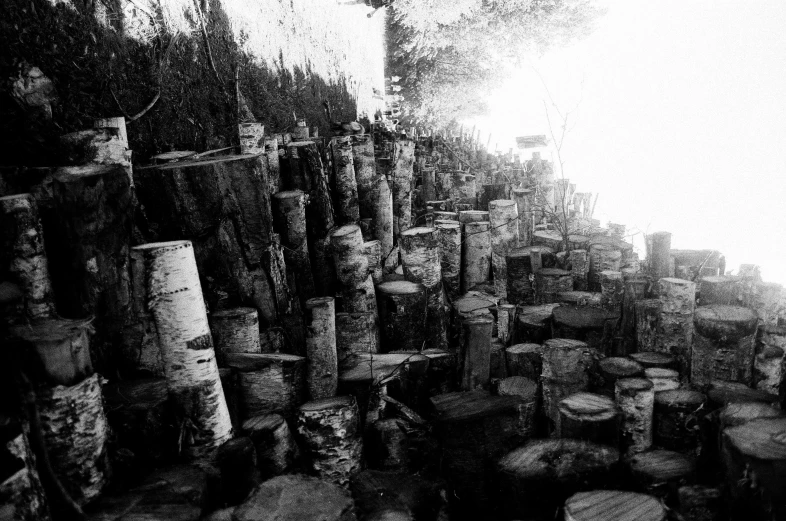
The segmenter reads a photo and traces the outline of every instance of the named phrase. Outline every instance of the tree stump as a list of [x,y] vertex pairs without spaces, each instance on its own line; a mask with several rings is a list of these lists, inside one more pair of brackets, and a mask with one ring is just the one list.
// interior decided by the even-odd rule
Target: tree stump
[[513,304],[533,304],[535,295],[533,285],[533,281],[537,265],[534,258],[532,251],[525,251],[515,250],[506,256],[507,276],[507,301]]
[[0,253],[0,270],[8,274],[4,278],[18,284],[24,295],[24,314],[27,319],[35,320],[54,316],[55,309],[54,298],[51,284],[42,228],[35,199],[30,193],[0,197],[0,239],[2,243],[2,253]]
[[488,211],[491,202],[497,200],[504,200],[508,198],[508,186],[504,184],[483,184],[478,192],[478,209],[482,211]]
[[620,352],[616,353],[622,357],[637,350],[637,321],[636,306],[638,302],[646,298],[650,285],[649,278],[637,272],[629,273],[623,272],[623,284],[622,311],[621,322],[619,332],[622,338]]
[[425,340],[425,326],[427,303],[425,287],[421,284],[405,281],[394,281],[381,283],[377,288],[378,305],[381,327],[381,352],[387,352],[395,350],[412,351],[420,351]]
[[606,270],[599,273],[601,292],[601,306],[608,310],[620,311],[622,305],[624,294],[624,286],[621,272]]
[[553,305],[545,305],[543,306],[528,306],[519,308],[519,315],[516,321],[512,342],[517,343],[529,343],[540,344],[551,338],[553,309],[557,307]]
[[561,234],[552,229],[550,230],[540,230],[533,233],[532,243],[536,246],[541,246],[550,248],[553,252],[559,252],[565,249],[563,238]]
[[53,470],[71,496],[78,504],[83,505],[96,499],[108,483],[110,472],[107,447],[109,431],[104,409],[99,374],[94,374],[71,386],[58,385],[50,388],[39,388],[36,393],[36,405],[40,415],[43,438]]
[[354,505],[350,492],[341,487],[316,478],[299,474],[290,474],[276,477],[263,483],[253,491],[247,500],[236,509],[232,515],[233,521],[355,521]]
[[260,342],[258,312],[256,308],[246,307],[219,310],[209,315],[209,322],[214,342],[217,360],[220,366],[224,366],[224,355],[231,352],[248,353],[262,353]]
[[699,305],[739,305],[742,291],[741,281],[738,277],[722,276],[714,276],[702,277],[699,289],[700,300]]
[[356,312],[352,313],[335,313],[336,335],[336,346],[339,368],[358,354],[378,353],[379,349],[375,333],[376,329],[376,320],[373,312]]
[[51,519],[48,501],[37,470],[34,455],[21,425],[4,415],[0,415],[0,456],[4,463],[0,485],[0,502],[3,506],[3,514],[8,520],[31,521],[47,521]]
[[675,370],[659,367],[652,367],[644,370],[644,377],[653,383],[653,388],[654,392],[678,389],[680,386],[680,380],[679,373]]
[[525,440],[526,434],[522,432],[521,409],[522,398],[512,396],[493,396],[483,390],[468,392],[449,393],[432,397],[436,435],[440,442],[445,465],[443,472],[449,483],[449,500],[463,518],[476,519],[495,515],[495,508],[490,496],[490,485],[494,481],[490,464]]
[[655,398],[654,387],[651,381],[641,378],[624,378],[617,381],[615,385],[615,399],[622,412],[621,449],[628,455],[642,452],[650,448],[653,442],[653,419]]
[[492,251],[491,246],[490,223],[486,221],[472,221],[464,224],[462,260],[462,279],[461,287],[462,291],[467,291],[473,287],[489,280],[490,275]]
[[628,358],[618,357],[607,357],[600,360],[599,365],[599,369],[602,380],[602,385],[598,392],[606,396],[614,398],[615,392],[615,385],[618,380],[625,378],[630,378],[643,376],[644,370],[642,366],[636,362]]
[[543,354],[541,381],[543,388],[543,395],[544,413],[549,421],[549,433],[555,435],[560,429],[559,403],[568,396],[577,392],[590,391],[598,381],[597,367],[599,356],[597,351],[581,341],[566,339],[551,339],[544,342],[545,350]]
[[600,278],[600,273],[607,270],[614,271],[620,271],[621,252],[613,246],[606,244],[591,244],[589,252],[588,290],[592,291],[601,291]]
[[648,263],[650,271],[654,279],[659,279],[674,276],[670,267],[671,253],[671,232],[656,232],[647,236],[646,240],[648,248]]
[[694,332],[691,359],[691,382],[695,385],[705,385],[716,379],[753,385],[753,366],[755,355],[755,341],[758,317],[752,310],[737,306],[712,305],[699,307],[694,315]]
[[306,386],[310,400],[316,400],[335,396],[338,385],[338,367],[335,310],[334,298],[330,297],[322,297],[307,300],[305,309],[306,331]]
[[704,414],[703,410],[706,403],[706,395],[695,391],[680,389],[676,390],[659,392],[655,397],[654,416],[654,445],[670,450],[686,453],[691,453],[697,451],[699,444],[699,435],[698,428],[700,419]]
[[462,248],[461,239],[461,229],[460,224],[456,221],[452,221],[436,220],[435,225],[439,247],[442,278],[447,298],[452,302],[459,296],[461,287],[461,252]]
[[49,386],[72,386],[82,381],[94,373],[90,352],[90,340],[92,329],[89,320],[48,319],[31,324],[17,326],[12,329],[12,334],[23,341],[23,357],[26,374],[38,384]]
[[447,348],[447,315],[444,303],[444,294],[442,284],[439,245],[436,232],[433,228],[418,227],[407,230],[401,233],[400,240],[402,263],[405,277],[411,282],[422,284],[426,290],[427,304],[426,338],[428,346],[434,348]]
[[371,274],[373,283],[376,285],[381,283],[383,279],[383,273],[381,261],[382,261],[382,253],[380,240],[371,240],[364,242],[364,250],[368,259],[369,265],[369,270]]
[[553,303],[557,301],[557,295],[564,292],[571,291],[573,286],[573,280],[569,271],[553,268],[545,268],[535,272],[535,300],[537,304],[542,304]]
[[606,333],[607,324],[615,324],[619,316],[611,311],[585,306],[581,307],[567,306],[561,306],[553,310],[552,334],[553,338],[566,338],[584,341],[590,346],[604,352],[606,351],[605,347],[610,341]]
[[499,298],[505,298],[507,290],[507,266],[505,260],[506,256],[518,245],[518,218],[515,201],[506,199],[490,200],[488,204],[489,213],[492,256],[492,267],[494,283],[496,294]]
[[516,314],[516,306],[512,304],[501,304],[497,306],[497,336],[502,345],[506,346],[509,342],[512,335],[512,327]]
[[620,417],[620,412],[615,403],[612,399],[602,395],[585,392],[580,392],[569,395],[558,403],[558,408],[560,419],[558,423],[559,429],[556,433],[556,437],[578,439],[617,447],[619,443]]
[[358,406],[353,396],[338,396],[305,403],[299,408],[297,418],[297,430],[306,451],[309,467],[323,479],[343,486],[347,485],[352,474],[360,470],[361,463],[362,441],[360,431]]
[[409,454],[410,448],[405,423],[401,420],[393,418],[375,420],[369,427],[365,439],[364,452],[370,469],[407,472],[410,466],[410,458]]
[[678,488],[690,484],[695,480],[696,464],[694,460],[680,453],[666,450],[650,450],[633,455],[629,461],[632,475],[637,489],[660,499],[666,504],[673,508],[678,504]]
[[657,333],[656,350],[673,355],[676,359],[677,367],[683,377],[690,375],[691,348],[694,335],[695,283],[680,279],[667,278],[659,280],[659,292],[660,308]]
[[[425,389],[427,398],[440,394],[450,393],[456,390],[456,381],[457,357],[456,353],[437,349],[426,349],[420,353],[428,358],[428,369],[426,375]],[[425,411],[427,407],[420,408]]]
[[643,521],[665,521],[667,517],[666,508],[654,497],[640,493],[612,490],[600,490],[596,491],[576,493],[565,502],[565,521],[620,521],[632,519]]
[[288,269],[288,283],[291,288],[295,288],[302,304],[314,296],[314,283],[312,274],[306,225],[305,194],[299,190],[278,192],[274,197],[274,223],[277,231],[281,237],[284,248],[284,256]]
[[243,422],[241,430],[244,435],[250,438],[256,449],[257,464],[261,474],[262,479],[268,479],[287,472],[294,467],[299,457],[299,449],[286,422],[283,417],[277,414],[266,414],[253,417]]
[[532,228],[533,224],[532,207],[533,199],[534,195],[532,190],[519,188],[514,188],[511,192],[513,199],[516,203],[517,209],[517,214],[519,215],[518,228],[519,244],[526,246],[530,245],[532,241]]
[[373,312],[378,317],[376,298],[372,277],[369,273],[369,267],[368,258],[365,254],[364,245],[360,228],[355,224],[343,226],[335,230],[330,237],[337,277],[342,288],[343,306],[345,312]]
[[566,499],[579,490],[615,485],[618,480],[618,451],[611,447],[573,439],[548,439],[544,440],[533,440],[505,455],[498,463],[500,498],[503,510],[508,519],[521,518],[540,520],[554,519],[555,515]]
[[230,353],[226,355],[226,364],[237,373],[241,417],[242,421],[263,414],[277,413],[287,418],[292,418],[305,396],[306,384],[305,377],[306,359],[298,356],[278,353],[251,354],[247,353]]
[[660,314],[660,301],[657,299],[647,299],[634,302],[635,324],[636,347],[639,352],[649,351],[653,351],[657,349],[658,333],[658,326]]
[[436,187],[436,168],[425,168],[421,170],[422,188],[422,195],[427,205],[429,201],[435,200],[437,196]]
[[493,319],[486,317],[470,317],[462,322],[462,329],[459,346],[460,380],[460,390],[467,391],[488,387],[490,376],[490,363],[491,339],[493,323]]
[[269,196],[283,190],[283,185],[281,177],[281,173],[278,146],[278,139],[274,136],[265,140],[265,156],[267,175],[267,183]]
[[392,193],[388,181],[384,176],[380,176],[376,186],[376,191],[377,195],[375,208],[373,237],[380,241],[382,253],[382,267],[397,266],[398,256],[394,249],[394,228],[393,205]]
[[512,346],[506,349],[507,372],[509,376],[518,376],[525,377],[534,381],[539,381],[542,370],[542,357],[545,350],[544,346],[540,344],[525,343]]
[[721,518],[721,513],[724,508],[721,489],[700,485],[681,486],[678,491],[679,512],[686,521],[712,521]]
[[190,241],[176,241],[165,243],[154,243],[134,247],[143,254],[147,271],[147,294],[150,301],[149,305],[156,323],[169,391],[176,406],[176,414],[190,429],[193,442],[186,450],[191,455],[199,458],[211,455],[218,446],[231,437],[231,423],[219,376],[193,249]]
[[392,183],[394,226],[394,234],[397,238],[412,226],[411,217],[411,197],[414,156],[414,145],[410,140],[395,141],[393,166],[391,173]]
[[632,353],[628,356],[646,369],[658,367],[659,368],[665,368],[672,369],[675,365],[675,361],[674,357],[663,353],[655,352],[646,351],[642,352]]
[[723,462],[726,469],[726,484],[731,494],[731,518],[758,520],[786,518],[786,490],[783,485],[786,480],[786,418],[755,420],[742,425],[725,429],[722,436]]

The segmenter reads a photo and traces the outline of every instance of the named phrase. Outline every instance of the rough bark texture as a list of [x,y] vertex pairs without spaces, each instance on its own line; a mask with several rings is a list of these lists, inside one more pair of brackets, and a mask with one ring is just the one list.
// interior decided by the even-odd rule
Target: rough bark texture
[[177,241],[169,243],[156,243],[139,246],[134,249],[143,252],[147,269],[147,292],[150,308],[156,322],[169,390],[177,409],[177,414],[188,427],[193,441],[186,449],[189,454],[195,457],[209,456],[218,446],[231,437],[231,423],[220,380],[192,245],[189,241]]
[[371,240],[364,242],[364,250],[368,258],[369,268],[374,284],[376,285],[381,283],[383,279],[383,271],[381,262],[382,260],[382,252],[380,240]]
[[676,390],[659,392],[655,397],[654,416],[654,443],[658,446],[671,450],[688,453],[693,452],[697,449],[699,443],[698,426],[706,401],[706,396],[701,393],[694,391],[678,389]]
[[468,223],[475,222],[489,222],[489,211],[473,210],[466,210],[464,211],[459,211],[459,222],[464,225]]
[[445,308],[438,240],[436,231],[432,228],[411,228],[400,235],[401,252],[404,274],[408,281],[422,284],[426,290],[427,306],[426,339],[429,347],[442,349],[447,348],[447,313]]
[[388,352],[396,350],[405,351],[420,351],[425,340],[425,327],[427,303],[425,287],[421,284],[405,281],[393,281],[380,284],[377,288],[378,305],[381,327],[381,352]]
[[568,252],[568,261],[573,279],[573,289],[579,291],[586,291],[588,287],[589,260],[587,251],[583,249],[576,249]]
[[360,219],[360,210],[358,202],[358,191],[353,158],[352,141],[349,136],[333,137],[330,144],[332,154],[336,189],[335,197],[336,203],[336,216],[338,224],[358,223]]
[[699,307],[694,315],[694,330],[691,359],[691,382],[696,385],[705,385],[716,379],[753,385],[753,368],[755,353],[755,341],[758,318],[755,312],[746,308],[736,306],[713,305]]
[[490,375],[490,362],[491,338],[493,323],[493,319],[485,317],[471,317],[463,321],[459,346],[460,378],[460,389],[466,391],[488,387]]
[[255,444],[247,437],[237,437],[224,443],[218,450],[216,455],[215,464],[219,471],[221,482],[221,498],[225,504],[235,505],[241,503],[257,485],[262,481],[257,466]]
[[620,345],[620,351],[614,354],[623,356],[636,351],[637,339],[636,304],[640,301],[646,298],[650,286],[649,279],[645,276],[636,272],[630,273],[623,271],[623,282],[622,313],[620,328],[619,333],[622,338]]
[[36,201],[31,194],[0,197],[0,238],[2,246],[0,257],[0,273],[3,279],[18,284],[24,295],[24,317],[34,320],[53,316],[55,309],[54,300],[49,273],[48,263],[44,246],[44,239]]
[[769,393],[780,396],[782,400],[786,400],[786,327],[768,325],[761,328],[758,340],[754,365],[754,379],[756,388]]
[[242,154],[261,154],[264,150],[264,125],[257,122],[242,122],[238,124],[238,129],[240,144],[240,149]]
[[0,416],[0,456],[4,464],[0,479],[0,502],[3,506],[3,516],[10,521],[49,521],[50,517],[49,504],[39,477],[34,456],[25,433],[19,424],[4,416]]
[[552,333],[553,338],[568,338],[582,341],[604,353],[608,352],[607,348],[610,343],[608,332],[610,326],[616,324],[618,317],[614,312],[587,306],[560,306],[553,310]]
[[655,395],[653,383],[647,379],[639,378],[624,378],[615,383],[615,399],[622,412],[621,449],[627,454],[633,454],[645,451],[652,446],[653,438],[653,415]]
[[603,519],[610,521],[620,521],[634,518],[641,521],[664,521],[667,517],[666,508],[654,497],[645,494],[614,490],[595,491],[578,493],[568,499],[565,504],[565,521],[593,521],[598,519],[598,512],[602,512]]
[[294,289],[299,297],[302,305],[314,295],[314,283],[312,274],[307,235],[305,194],[299,190],[278,192],[274,197],[274,222],[276,231],[280,235],[284,251],[284,256],[287,267],[287,280],[289,287]]
[[81,505],[88,503],[98,497],[108,482],[110,473],[107,445],[109,432],[103,405],[100,377],[95,374],[72,386],[59,386],[37,390],[36,402],[40,416],[44,440],[53,469],[74,500]]
[[530,245],[532,240],[532,229],[533,225],[532,218],[532,200],[534,196],[532,190],[526,189],[513,189],[511,193],[517,207],[517,213],[519,217],[518,224],[518,230],[519,244],[525,246]]
[[674,368],[675,366],[675,361],[674,357],[663,353],[646,351],[632,353],[629,357],[642,365],[646,369],[651,367]]
[[519,419],[519,431],[528,438],[534,437],[536,431],[538,422],[537,417],[539,397],[539,387],[536,380],[519,376],[512,376],[501,379],[497,384],[496,393],[500,396],[514,396],[520,398],[521,402],[518,406],[520,414]]
[[583,441],[570,439],[555,439],[551,440],[533,440],[509,453],[499,460],[500,499],[507,519],[534,519],[541,520],[554,519],[557,512],[568,497],[580,490],[609,487],[615,485],[618,480],[618,468],[619,452],[614,448]]
[[384,176],[380,176],[377,182],[377,195],[375,208],[374,227],[373,237],[381,242],[382,256],[382,263],[383,267],[396,266],[398,263],[398,255],[394,248],[394,230],[393,201],[392,194],[389,183]]
[[354,397],[348,395],[308,402],[299,408],[297,419],[297,431],[307,452],[309,467],[322,478],[342,486],[347,485],[352,474],[360,470],[361,463],[362,441],[359,428],[359,409]]
[[439,246],[440,259],[443,284],[448,300],[453,301],[459,296],[461,283],[461,225],[456,221],[436,220],[435,225]]
[[639,352],[655,351],[657,348],[657,338],[658,324],[660,313],[660,301],[657,299],[647,299],[635,302],[634,306],[635,310],[635,319],[636,347]]
[[306,357],[308,362],[306,368],[306,384],[308,395],[311,400],[334,397],[338,386],[338,366],[336,332],[335,306],[333,297],[321,297],[308,300],[305,307],[306,335]]
[[558,407],[560,416],[559,431],[555,434],[560,438],[578,439],[617,447],[620,427],[620,412],[612,399],[602,395],[585,392],[578,392],[570,395],[561,401]]
[[507,346],[511,337],[512,327],[516,312],[516,306],[512,304],[501,304],[497,306],[497,337],[503,346]]
[[540,344],[519,344],[509,347],[506,351],[507,371],[510,376],[519,376],[528,378],[534,381],[539,381],[542,370],[542,358],[545,347]]
[[687,378],[690,373],[691,346],[693,342],[694,332],[693,314],[695,307],[695,283],[681,279],[665,278],[659,280],[659,293],[660,307],[657,330],[656,343],[656,351],[667,353],[675,357],[678,369],[683,377]]
[[261,353],[258,312],[256,308],[246,307],[219,310],[209,315],[209,323],[213,337],[217,360],[220,366],[224,366],[223,360],[225,353],[235,352],[240,353]]
[[266,414],[253,417],[242,423],[242,433],[250,438],[256,447],[257,464],[261,474],[262,479],[268,479],[284,473],[293,468],[299,457],[299,450],[287,423],[282,416],[275,414]]
[[518,217],[516,203],[511,200],[501,199],[503,200],[493,200],[488,203],[492,256],[492,265],[494,284],[497,297],[505,299],[507,291],[507,267],[505,258],[518,244]]
[[490,223],[485,221],[469,222],[464,224],[462,266],[462,291],[467,291],[477,285],[489,280],[492,254],[491,249]]
[[409,229],[412,224],[412,199],[411,194],[412,186],[414,155],[414,145],[410,140],[395,141],[394,150],[394,159],[391,173],[393,204],[393,225],[394,235],[398,239],[403,232]]
[[274,353],[253,354],[243,353],[231,353],[226,356],[227,365],[237,373],[241,421],[263,414],[276,413],[291,419],[304,399],[306,387],[305,377],[306,359],[298,356]]
[[708,276],[701,279],[699,291],[700,297],[700,305],[739,305],[741,299],[742,289],[741,279],[737,277],[725,276]]
[[591,244],[589,252],[588,290],[592,291],[601,291],[600,280],[600,273],[607,270],[614,271],[619,271],[621,266],[620,263],[622,255],[620,251],[611,245],[603,244]]
[[621,309],[624,293],[624,289],[622,273],[618,271],[613,271],[607,270],[600,273],[601,297],[601,305],[606,309],[620,311]]
[[564,292],[571,291],[573,284],[571,273],[568,271],[555,268],[545,268],[535,272],[535,302],[538,304],[545,304],[557,302],[557,295]]

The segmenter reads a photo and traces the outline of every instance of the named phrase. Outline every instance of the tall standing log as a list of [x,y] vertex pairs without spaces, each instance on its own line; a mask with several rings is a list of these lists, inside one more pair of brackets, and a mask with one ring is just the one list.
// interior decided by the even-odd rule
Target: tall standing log
[[[337,278],[346,302],[350,301],[352,293],[362,289],[366,291],[366,281],[370,278],[368,258],[365,253],[363,238],[359,226],[352,224],[335,229],[331,236],[331,246]],[[362,309],[353,309],[348,311],[367,311],[366,306]]]
[[519,244],[525,246],[530,245],[532,240],[532,202],[533,194],[531,190],[527,189],[512,189],[512,195],[513,199],[516,203],[517,209],[517,213],[519,217],[518,224],[518,230]]
[[147,266],[147,292],[151,308],[157,327],[168,387],[177,411],[177,415],[185,425],[189,425],[191,442],[186,448],[187,453],[195,457],[209,456],[225,441],[231,437],[232,427],[220,380],[192,245],[189,241],[175,241],[167,243],[156,243],[137,246],[136,250],[142,252]]
[[459,347],[460,379],[460,388],[464,391],[469,391],[480,388],[488,388],[490,372],[491,342],[493,319],[486,317],[471,317],[463,321]]
[[377,188],[378,178],[375,159],[374,158],[374,144],[371,135],[364,134],[351,136],[353,160],[358,193],[359,211],[361,218],[375,218],[377,198]]
[[258,465],[262,479],[267,479],[284,473],[293,468],[299,456],[299,450],[288,425],[282,416],[275,414],[266,414],[251,418],[242,423],[242,433],[250,438],[256,447]]
[[48,263],[44,246],[44,239],[36,201],[30,193],[0,197],[0,231],[2,239],[2,253],[0,253],[0,273],[4,273],[3,279],[17,283],[24,293],[25,318],[35,320],[53,316],[55,311],[54,298],[49,273]]
[[462,291],[468,291],[473,287],[489,280],[492,253],[491,248],[490,223],[482,221],[480,222],[467,222],[464,226],[462,260]]
[[714,276],[702,277],[700,284],[700,305],[739,305],[742,291],[742,286],[740,278],[720,275],[722,276]]
[[615,399],[622,412],[621,448],[627,455],[643,452],[651,447],[653,440],[653,416],[655,396],[653,382],[642,378],[622,378],[615,383]]
[[409,281],[422,284],[426,290],[427,306],[426,336],[429,347],[443,349],[447,347],[447,315],[444,303],[444,293],[442,283],[438,241],[436,231],[432,228],[411,228],[401,234],[400,239],[402,262],[405,276]]
[[435,226],[439,243],[440,260],[442,273],[442,279],[448,301],[453,301],[460,295],[461,277],[461,228],[458,222],[452,221],[436,220]]
[[354,357],[360,354],[379,353],[376,318],[373,312],[356,312],[344,313],[336,313],[335,319],[336,331],[336,348],[338,360],[338,367],[351,362]]
[[276,230],[282,238],[285,260],[289,269],[287,270],[289,287],[295,288],[302,304],[314,295],[314,285],[309,254],[306,225],[305,196],[301,190],[278,192],[274,197],[274,222]]
[[412,199],[411,195],[414,157],[414,144],[408,140],[394,142],[394,161],[391,174],[392,180],[394,236],[398,239],[402,233],[410,228],[412,224],[411,213]]
[[355,173],[352,149],[352,139],[348,136],[333,137],[330,144],[332,153],[336,185],[336,216],[339,224],[359,223],[360,218],[360,211],[358,201],[358,190]]
[[507,348],[506,353],[507,372],[510,377],[517,376],[525,377],[536,382],[540,380],[540,376],[542,372],[542,359],[545,348],[542,344],[524,343],[526,344],[518,344]]
[[381,327],[381,352],[388,352],[396,350],[409,351],[420,351],[425,341],[425,323],[427,315],[427,301],[425,287],[421,284],[405,281],[393,281],[380,284],[377,288],[378,305]]
[[615,385],[618,380],[625,378],[642,377],[644,371],[643,367],[638,363],[628,358],[610,356],[600,360],[599,365],[599,369],[602,380],[601,388],[597,391],[607,396],[613,397],[615,393]]
[[533,281],[530,277],[534,278],[535,268],[531,251],[521,251],[515,250],[506,256],[507,277],[507,301],[513,304],[529,304],[534,303],[534,296]]
[[297,417],[297,430],[309,458],[309,467],[322,478],[340,485],[347,485],[351,475],[360,470],[362,445],[359,427],[358,407],[354,398],[350,396],[341,396],[308,402],[300,407]]
[[638,352],[654,352],[657,348],[657,341],[658,327],[660,312],[660,303],[659,299],[646,299],[635,302],[634,306],[635,320],[636,346]]
[[496,294],[499,298],[505,298],[507,293],[507,266],[505,260],[506,256],[518,245],[518,216],[515,202],[511,200],[493,200],[488,203],[492,254],[492,264],[494,283]]
[[305,312],[306,328],[306,356],[308,361],[306,379],[309,398],[315,400],[335,396],[338,385],[338,366],[336,340],[335,305],[333,297],[310,298],[306,303]]
[[265,157],[267,170],[268,174],[267,179],[268,190],[269,196],[283,190],[283,186],[280,167],[278,145],[278,140],[274,135],[273,137],[265,139]]
[[658,330],[656,346],[657,351],[673,355],[677,363],[677,368],[683,377],[687,377],[690,373],[691,346],[693,342],[694,332],[695,282],[672,278],[659,279],[659,290],[660,310],[658,320]]
[[223,367],[223,358],[225,353],[233,352],[248,353],[262,353],[261,343],[260,345],[258,312],[255,308],[242,307],[238,308],[232,308],[216,311],[209,316],[209,323],[213,337],[217,361]]
[[623,283],[622,312],[620,331],[622,337],[621,348],[617,355],[624,356],[636,350],[636,303],[641,300],[645,299],[649,286],[649,279],[638,273],[627,273],[623,271]]
[[[97,332],[94,348],[97,366],[102,370],[115,366],[109,344],[114,342],[127,318],[130,304],[129,270],[129,247],[134,204],[134,197],[129,176],[122,165],[90,165],[82,167],[64,167],[57,170],[54,177],[53,187],[58,226],[57,240],[54,249],[62,255],[64,268],[59,283],[60,315],[76,318],[95,315]],[[55,279],[55,290],[59,288]]]
[[760,330],[754,367],[754,381],[757,389],[780,396],[782,401],[786,401],[786,326],[765,325]]
[[380,241],[382,252],[382,263],[383,267],[396,266],[398,263],[398,255],[394,248],[394,231],[393,200],[390,186],[385,176],[380,176],[376,186],[376,199],[374,219],[374,238]]
[[538,270],[535,274],[535,302],[538,304],[545,304],[557,302],[557,295],[564,292],[571,291],[573,284],[573,280],[570,272],[556,268],[546,268]]
[[753,367],[755,355],[755,341],[758,318],[755,312],[747,308],[737,306],[712,305],[697,307],[694,317],[694,331],[691,358],[691,382],[695,385],[705,385],[716,379],[753,385]]
[[673,276],[670,266],[671,256],[671,232],[655,232],[647,237],[649,249],[648,263],[651,274],[654,279],[659,279]]
[[382,260],[382,252],[380,240],[372,240],[364,242],[364,250],[368,258],[369,268],[374,284],[381,284],[383,277],[383,271],[381,262]]
[[622,273],[618,271],[613,271],[607,270],[600,273],[601,297],[601,306],[607,309],[620,311],[622,305],[624,293],[624,289]]

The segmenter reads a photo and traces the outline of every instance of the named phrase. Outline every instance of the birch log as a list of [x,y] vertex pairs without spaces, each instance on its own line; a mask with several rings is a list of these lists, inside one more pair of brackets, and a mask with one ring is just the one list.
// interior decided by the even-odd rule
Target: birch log
[[411,217],[412,199],[411,195],[414,157],[414,145],[410,140],[395,141],[394,160],[391,176],[392,183],[394,226],[394,234],[397,238],[412,226]]
[[505,258],[518,244],[518,217],[515,201],[503,199],[501,200],[493,200],[488,203],[492,254],[492,265],[495,291],[498,298],[506,298],[507,292],[507,267]]
[[449,301],[453,301],[460,295],[461,277],[461,229],[460,224],[456,221],[437,220],[435,223],[439,245],[440,260],[443,285],[445,290],[446,295]]
[[466,391],[488,387],[490,374],[491,339],[493,323],[493,319],[486,317],[470,317],[462,322],[462,331],[459,346],[459,361],[461,365],[460,373],[460,389]]
[[192,246],[190,241],[174,241],[166,243],[155,243],[138,246],[134,249],[143,252],[147,268],[147,293],[150,300],[149,305],[156,323],[169,391],[175,404],[177,416],[188,429],[190,442],[185,450],[191,456],[199,458],[211,456],[220,445],[232,436],[232,427],[221,384]]
[[613,397],[615,393],[615,385],[618,380],[625,378],[642,377],[644,371],[643,367],[638,363],[628,358],[611,356],[601,359],[599,363],[599,369],[602,380],[601,388],[597,391],[607,396]]
[[360,211],[358,201],[358,190],[353,159],[352,141],[349,136],[332,137],[330,144],[332,154],[335,178],[336,192],[336,216],[339,224],[359,223],[360,218]]
[[305,374],[306,370],[306,359],[299,356],[277,353],[250,354],[246,353],[231,353],[226,356],[226,364],[235,371],[237,377],[241,422],[258,415],[276,413],[290,419],[294,416],[297,407],[303,403],[306,392]]
[[695,282],[672,278],[664,278],[659,280],[659,292],[660,308],[658,323],[656,350],[662,352],[673,355],[677,362],[677,368],[683,377],[688,377],[690,370],[691,346],[693,342],[694,332]]
[[755,354],[755,341],[758,319],[755,312],[747,308],[737,306],[711,305],[698,307],[694,315],[694,331],[690,364],[691,383],[695,385],[707,385],[713,380],[720,380],[743,383],[749,386],[753,385],[753,369]]
[[275,227],[281,238],[284,249],[284,255],[288,268],[288,283],[291,288],[295,288],[302,304],[314,295],[314,285],[309,254],[306,225],[305,196],[301,190],[278,192],[274,197],[274,221]]
[[335,303],[333,297],[323,297],[307,300],[306,305],[306,356],[308,361],[307,368],[306,381],[309,397],[314,400],[335,396],[338,384],[338,367],[336,341]]
[[507,255],[506,259],[507,275],[507,301],[513,304],[530,304],[534,303],[534,291],[533,286],[535,269],[534,271],[532,252],[515,250]]
[[490,223],[485,221],[478,222],[467,222],[464,226],[462,260],[462,291],[466,292],[475,286],[489,280],[492,253],[491,248]]
[[360,354],[376,353],[380,350],[376,333],[377,329],[376,318],[373,312],[356,312],[344,313],[336,313],[335,319],[336,327],[336,347],[339,367],[349,362],[356,356]]
[[377,288],[378,305],[381,327],[381,352],[399,351],[420,351],[425,341],[425,323],[427,315],[427,300],[425,287],[421,284],[405,281],[391,281],[380,284]]
[[219,310],[209,315],[209,323],[213,337],[217,361],[222,367],[224,355],[231,352],[248,353],[261,353],[258,313],[256,308],[242,307]]
[[405,276],[409,281],[422,284],[426,290],[427,306],[426,336],[429,347],[443,349],[447,348],[447,325],[448,319],[444,301],[444,293],[442,283],[438,241],[436,231],[431,228],[418,227],[407,230],[401,234],[400,239],[402,262]]
[[620,412],[614,401],[610,398],[602,395],[586,392],[581,392],[572,394],[560,401],[558,406],[560,415],[559,430],[556,437],[583,440],[617,447],[619,442]]
[[660,312],[660,301],[657,299],[646,299],[635,302],[634,306],[635,320],[636,346],[638,352],[654,352],[657,348],[657,341],[658,327]]
[[37,204],[31,193],[0,197],[0,227],[2,250],[0,254],[0,269],[7,274],[7,279],[19,285],[24,295],[24,314],[29,319],[35,320],[53,316],[55,309],[42,228],[38,212]]
[[619,250],[612,246],[605,244],[591,244],[589,252],[589,260],[588,287],[590,291],[601,291],[600,278],[600,273],[606,270],[615,271],[619,271],[622,254]]
[[667,232],[655,232],[647,237],[649,249],[648,263],[651,274],[655,280],[672,276],[672,272],[670,267],[671,255],[671,233]]
[[518,232],[519,244],[523,246],[527,246],[531,244],[532,238],[532,202],[533,194],[532,190],[520,188],[512,190],[512,195],[517,207],[517,213],[519,217],[518,224]]
[[374,284],[376,285],[381,283],[383,278],[382,259],[382,251],[381,242],[378,240],[371,240],[364,243],[364,250],[368,258],[369,268]]
[[282,416],[275,414],[266,414],[253,417],[242,423],[242,433],[251,439],[256,448],[258,465],[262,479],[267,479],[284,473],[293,468],[299,456],[299,449],[287,423]]
[[621,309],[624,293],[624,285],[621,271],[615,271],[605,270],[600,273],[601,297],[601,305],[606,309],[617,311],[621,311]]
[[395,251],[394,246],[394,226],[392,193],[388,181],[384,176],[380,176],[376,186],[376,201],[374,219],[374,238],[380,241],[382,253],[382,263],[383,267],[397,266],[398,262],[398,255]]
[[556,268],[545,268],[537,271],[534,276],[535,282],[535,302],[538,304],[547,304],[557,302],[557,295],[571,290],[573,286],[573,280],[570,272]]
[[628,454],[633,454],[645,451],[652,446],[653,438],[653,416],[655,396],[653,382],[640,378],[622,378],[615,383],[615,399],[622,412],[621,450]]
[[786,401],[786,326],[765,325],[760,330],[754,364],[754,379],[756,388],[781,397],[781,401]]
[[542,372],[542,359],[545,348],[542,344],[524,343],[526,344],[518,344],[507,348],[506,353],[507,372],[510,377],[517,376],[525,377],[536,382],[540,380],[540,376]]

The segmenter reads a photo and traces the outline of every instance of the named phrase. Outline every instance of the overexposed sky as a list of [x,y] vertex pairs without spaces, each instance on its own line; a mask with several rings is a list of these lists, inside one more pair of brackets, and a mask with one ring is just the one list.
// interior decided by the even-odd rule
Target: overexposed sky
[[491,97],[490,117],[476,120],[485,143],[489,131],[505,152],[516,135],[549,133],[544,114],[545,82],[560,111],[579,107],[569,118],[571,129],[564,142],[565,176],[578,184],[578,191],[600,192],[595,218],[628,224],[629,229],[672,231],[674,248],[716,248],[726,254],[729,269],[736,269],[741,262],[761,264],[765,280],[786,283],[786,0],[658,0],[608,0],[609,10],[592,36],[566,49],[557,50],[539,59],[525,60],[526,68]]

